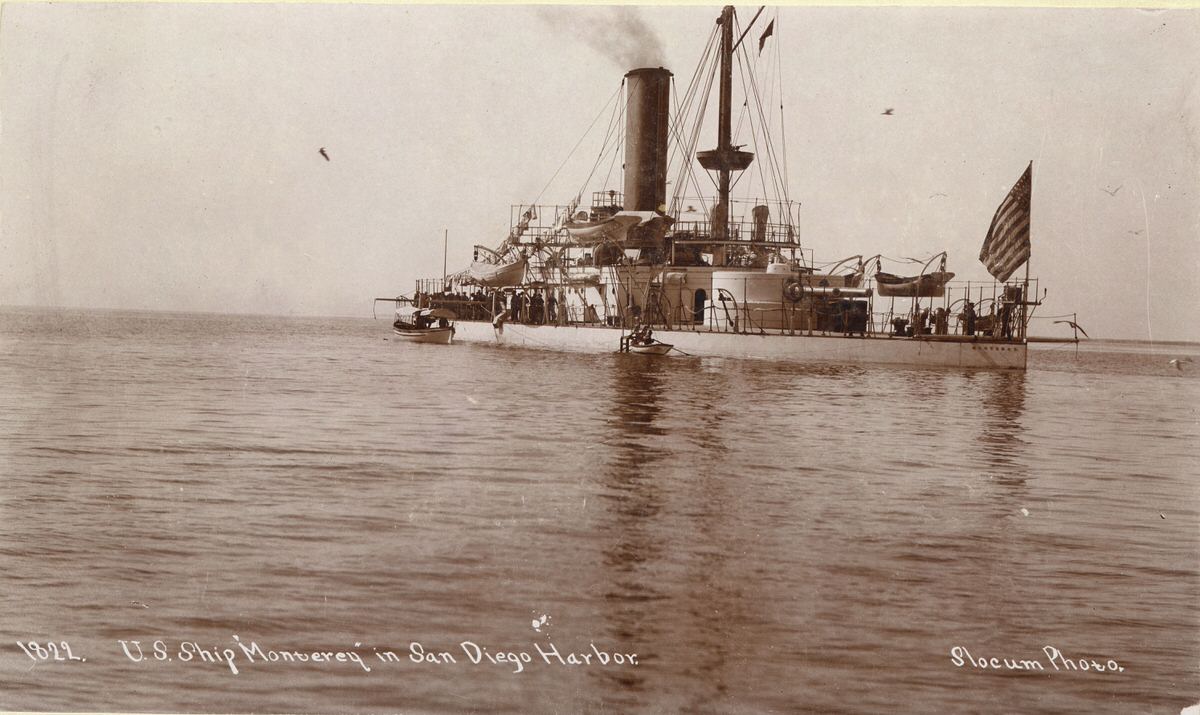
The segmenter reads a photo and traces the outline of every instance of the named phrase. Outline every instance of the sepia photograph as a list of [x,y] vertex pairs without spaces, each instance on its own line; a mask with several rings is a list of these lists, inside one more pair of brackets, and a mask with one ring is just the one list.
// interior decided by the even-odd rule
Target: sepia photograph
[[0,13],[0,711],[106,713],[1131,713],[1200,714],[1200,8],[1049,7],[97,2],[5,2]]

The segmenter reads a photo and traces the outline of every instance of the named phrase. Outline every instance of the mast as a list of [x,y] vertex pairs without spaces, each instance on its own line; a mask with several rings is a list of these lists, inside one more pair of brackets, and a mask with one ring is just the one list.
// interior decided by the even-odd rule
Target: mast
[[735,11],[733,6],[725,6],[717,23],[722,26],[719,98],[719,119],[717,149],[698,152],[697,157],[702,167],[708,170],[718,172],[718,201],[711,218],[713,240],[724,240],[728,238],[729,201],[731,171],[745,170],[753,160],[753,153],[740,150],[731,144],[732,84],[732,69],[734,47],[733,36],[733,23]]
[[[723,155],[731,151],[732,63],[732,51],[734,7],[725,6],[721,18],[722,30],[719,105],[718,150]],[[728,217],[730,181],[730,172],[728,164],[722,164],[719,171],[719,205],[723,208],[722,215]]]

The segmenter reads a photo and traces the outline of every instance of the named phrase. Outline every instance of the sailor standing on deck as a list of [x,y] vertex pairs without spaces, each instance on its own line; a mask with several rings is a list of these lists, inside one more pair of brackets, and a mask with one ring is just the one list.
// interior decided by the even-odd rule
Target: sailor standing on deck
[[542,324],[544,321],[543,311],[545,306],[543,297],[540,290],[535,290],[530,300],[530,322],[536,324]]
[[521,306],[521,295],[519,291],[514,291],[514,292],[511,298],[510,307],[511,322],[520,322]]
[[975,327],[976,317],[974,304],[968,300],[965,305],[963,313],[964,321],[965,325],[964,334],[972,337],[975,333]]
[[948,313],[947,309],[943,307],[936,308],[934,315],[934,333],[937,335],[946,335],[948,331]]

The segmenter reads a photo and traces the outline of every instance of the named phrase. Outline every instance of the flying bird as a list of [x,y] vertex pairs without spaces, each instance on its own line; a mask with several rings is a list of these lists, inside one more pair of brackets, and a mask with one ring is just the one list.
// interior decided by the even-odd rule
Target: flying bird
[[894,109],[892,108],[887,108],[880,114],[887,116],[894,116]]
[[1133,235],[1140,235],[1142,232],[1142,230],[1130,230],[1126,232]]
[[1056,324],[1063,323],[1070,325],[1073,329],[1078,331],[1086,337],[1090,337],[1083,328],[1079,326],[1076,322],[1068,320],[1057,320],[1052,322]]
[[1122,185],[1115,189],[1110,191],[1106,188],[1102,189],[1103,191],[1111,196],[1115,196],[1115,194],[1124,186]]
[[321,147],[320,149],[319,147],[319,153],[326,161],[330,161],[330,158],[325,148]]
[[944,193],[939,193],[941,192],[930,195],[930,198],[939,197],[948,197],[948,195]]

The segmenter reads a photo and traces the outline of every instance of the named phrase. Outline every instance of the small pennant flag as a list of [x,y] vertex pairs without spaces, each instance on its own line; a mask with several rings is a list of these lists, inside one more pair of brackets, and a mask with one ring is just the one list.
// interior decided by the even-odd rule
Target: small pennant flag
[[1006,281],[1018,267],[1030,258],[1030,234],[1032,167],[1032,161],[1024,173],[1011,189],[996,211],[979,256],[991,275],[1000,281]]
[[759,42],[759,52],[761,53],[764,47],[766,40],[774,33],[774,19],[768,25],[766,29],[760,37]]

